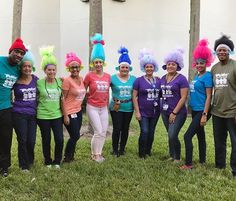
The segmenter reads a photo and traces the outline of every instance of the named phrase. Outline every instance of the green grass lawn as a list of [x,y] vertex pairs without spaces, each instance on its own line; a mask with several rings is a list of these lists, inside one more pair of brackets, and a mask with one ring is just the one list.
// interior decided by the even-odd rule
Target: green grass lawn
[[[194,139],[194,169],[189,171],[178,170],[178,166],[167,160],[168,156],[167,138],[165,130],[161,120],[159,121],[156,129],[155,140],[153,147],[153,155],[144,160],[139,159],[137,153],[137,144],[139,132],[139,128],[136,120],[133,120],[131,126],[132,135],[130,135],[127,146],[126,155],[122,157],[116,158],[110,155],[111,145],[111,140],[108,136],[104,149],[104,155],[106,159],[104,163],[98,164],[90,160],[90,139],[86,137],[82,137],[77,144],[76,161],[70,164],[64,164],[60,170],[52,169],[48,169],[43,166],[40,133],[37,134],[37,142],[35,150],[36,156],[35,164],[29,173],[25,173],[19,170],[17,158],[17,143],[14,136],[12,151],[12,166],[10,170],[10,175],[6,178],[0,177],[0,201],[11,200],[23,201],[32,200],[41,200],[45,201],[50,200],[60,201],[87,200],[153,200],[169,200],[173,201],[178,200],[224,200],[236,200],[236,180],[232,179],[231,171],[229,166],[224,170],[218,170],[214,168],[214,151],[211,119],[206,126],[207,140],[207,163],[203,165],[198,164],[198,154],[196,136]],[[184,151],[183,134],[189,123],[189,119],[181,130],[180,137],[182,144],[182,158],[184,158]],[[227,161],[229,165],[230,145],[228,141],[228,157]]]

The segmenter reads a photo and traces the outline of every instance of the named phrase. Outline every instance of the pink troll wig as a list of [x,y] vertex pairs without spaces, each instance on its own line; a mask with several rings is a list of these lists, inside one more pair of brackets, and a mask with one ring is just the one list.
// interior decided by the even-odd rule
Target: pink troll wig
[[82,63],[79,57],[77,57],[75,53],[71,52],[66,54],[66,59],[65,64],[66,68],[69,68],[69,64],[72,62],[74,62],[78,63],[79,67],[80,65],[81,67]]
[[199,41],[196,47],[193,52],[193,62],[192,67],[194,68],[196,66],[196,62],[199,60],[205,61],[206,65],[206,67],[212,66],[210,65],[213,63],[214,59],[213,51],[208,47],[208,43],[209,44],[207,40],[205,39],[203,39]]

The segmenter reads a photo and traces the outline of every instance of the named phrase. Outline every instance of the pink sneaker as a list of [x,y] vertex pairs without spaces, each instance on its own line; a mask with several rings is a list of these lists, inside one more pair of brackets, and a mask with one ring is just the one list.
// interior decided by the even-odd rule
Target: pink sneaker
[[178,168],[181,168],[179,169],[186,170],[190,170],[194,167],[191,165],[184,165]]

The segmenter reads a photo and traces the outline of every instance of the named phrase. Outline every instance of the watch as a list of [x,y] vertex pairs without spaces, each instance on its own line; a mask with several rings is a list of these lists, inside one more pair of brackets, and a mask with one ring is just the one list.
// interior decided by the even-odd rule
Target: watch
[[202,113],[203,116],[207,116],[207,113],[205,112]]

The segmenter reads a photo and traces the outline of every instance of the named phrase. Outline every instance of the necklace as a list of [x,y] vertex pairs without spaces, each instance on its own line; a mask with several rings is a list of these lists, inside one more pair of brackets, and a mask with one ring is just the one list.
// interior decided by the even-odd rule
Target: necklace
[[176,71],[171,77],[171,78],[172,79],[168,80],[169,75],[167,73],[166,78],[166,82],[169,83],[176,77],[177,73]]

